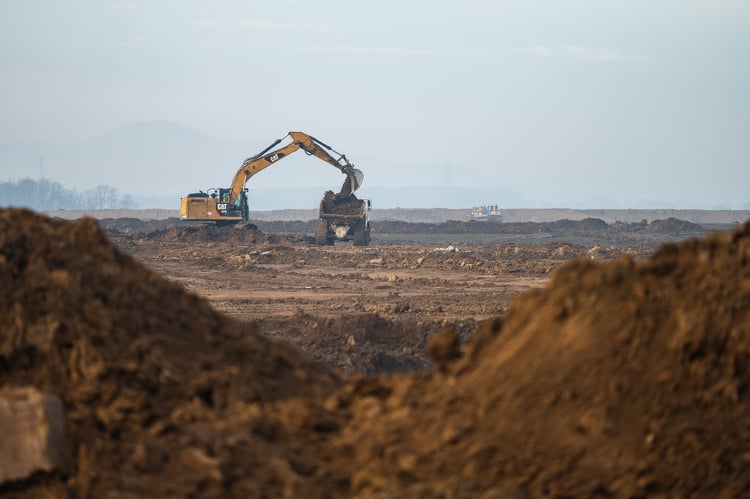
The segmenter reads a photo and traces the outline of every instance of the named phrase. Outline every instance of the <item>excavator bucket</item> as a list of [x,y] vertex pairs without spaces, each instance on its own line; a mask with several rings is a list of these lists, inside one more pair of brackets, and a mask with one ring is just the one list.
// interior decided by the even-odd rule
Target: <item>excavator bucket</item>
[[362,171],[354,167],[349,175],[350,179],[351,177],[352,192],[356,191],[361,185],[364,179],[364,175]]
[[363,173],[359,170],[355,168],[350,167],[344,170],[347,176],[338,195],[338,196],[347,197],[353,194],[361,185],[363,181],[364,177]]

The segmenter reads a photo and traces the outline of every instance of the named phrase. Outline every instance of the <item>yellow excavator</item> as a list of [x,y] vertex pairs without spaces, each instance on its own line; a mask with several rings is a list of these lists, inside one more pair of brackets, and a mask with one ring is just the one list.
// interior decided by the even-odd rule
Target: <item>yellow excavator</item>
[[[337,196],[344,197],[350,196],[362,185],[364,174],[353,166],[345,156],[321,141],[305,133],[291,131],[283,138],[277,140],[257,154],[245,160],[235,174],[229,188],[211,188],[206,192],[191,193],[181,199],[181,210],[180,219],[188,221],[214,221],[220,224],[232,224],[242,221],[248,221],[249,209],[246,184],[252,176],[291,154],[301,149],[308,155],[313,155],[337,168],[346,175],[346,180]],[[288,137],[292,140],[288,145],[271,150]],[[332,151],[338,158],[334,157],[326,151]]]

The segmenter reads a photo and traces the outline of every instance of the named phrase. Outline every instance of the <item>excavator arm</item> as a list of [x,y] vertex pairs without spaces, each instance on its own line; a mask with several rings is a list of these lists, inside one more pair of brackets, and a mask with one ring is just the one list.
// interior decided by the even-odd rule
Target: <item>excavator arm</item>
[[265,154],[269,149],[279,143],[282,139],[279,139],[259,154],[245,160],[242,165],[235,174],[230,187],[230,196],[228,200],[230,204],[235,204],[240,197],[245,185],[250,178],[254,175],[275,163],[277,161],[296,151],[300,148],[299,144],[293,142],[285,146]]
[[[311,136],[301,132],[289,132],[286,137],[291,137],[291,143],[269,152],[274,147],[284,139],[278,139],[264,150],[252,157],[245,160],[235,175],[230,186],[230,196],[228,202],[232,204],[236,204],[248,180],[254,175],[301,148],[306,154],[315,156],[342,171],[347,177],[339,194],[344,196],[348,196],[358,189],[363,180],[363,174],[350,163],[344,155],[337,152],[327,145]],[[325,150],[331,151],[340,156],[335,158]]]
[[[245,186],[249,179],[254,175],[301,148],[306,154],[313,155],[337,168],[346,175],[346,179],[338,195],[341,199],[349,199],[354,191],[358,189],[363,180],[363,173],[354,167],[343,154],[338,153],[329,146],[313,137],[301,132],[289,132],[286,137],[291,137],[291,143],[275,149],[284,139],[278,139],[259,153],[245,160],[235,174],[229,187],[212,189],[210,194],[203,192],[193,193],[181,199],[180,217],[184,220],[210,220],[222,224],[236,223],[241,220],[248,220],[249,210]],[[328,150],[339,156],[337,158],[331,155]]]
[[[289,136],[309,155],[313,155],[341,170],[347,177],[339,194],[343,196],[348,196],[358,189],[363,180],[363,174],[350,163],[344,154],[339,153],[329,146],[316,138],[301,132],[289,132]],[[326,149],[338,155],[337,159],[327,152]]]

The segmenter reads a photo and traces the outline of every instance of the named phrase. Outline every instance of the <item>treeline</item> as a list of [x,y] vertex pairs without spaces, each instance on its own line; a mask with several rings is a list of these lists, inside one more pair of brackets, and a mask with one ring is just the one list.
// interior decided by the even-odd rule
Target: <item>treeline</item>
[[68,210],[126,209],[138,208],[131,196],[127,194],[121,195],[115,187],[102,185],[82,191],[67,189],[60,184],[46,179],[34,179],[27,178],[15,181],[0,182],[0,207],[25,207],[40,211],[63,209]]

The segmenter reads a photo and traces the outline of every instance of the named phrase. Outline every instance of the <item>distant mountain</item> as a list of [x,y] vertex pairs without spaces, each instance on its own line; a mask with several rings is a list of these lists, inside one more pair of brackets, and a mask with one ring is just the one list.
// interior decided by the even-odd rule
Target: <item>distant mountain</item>
[[[44,178],[57,182],[70,189],[85,190],[101,185],[113,186],[122,194],[130,194],[140,208],[178,208],[180,197],[197,190],[228,185],[231,177],[244,159],[260,151],[276,137],[265,137],[266,142],[226,140],[201,131],[166,121],[134,123],[83,141],[68,143],[0,143],[0,181],[10,181],[25,178]],[[396,179],[402,183],[418,183],[427,179],[417,171],[428,167],[414,169],[412,176],[407,176],[408,168],[361,157],[364,163],[355,163],[365,171],[365,184],[358,194],[364,198],[370,197],[377,207],[428,208],[434,207],[459,208],[492,203],[508,206],[520,206],[525,203],[515,192],[508,190],[499,191],[485,188],[451,188],[420,185],[415,187],[378,187],[373,184],[389,185]],[[251,209],[316,208],[325,189],[337,190],[340,186],[338,173],[308,167],[303,156],[298,162],[304,166],[295,170],[294,159],[284,163],[285,171],[270,178],[285,187],[268,186],[259,181],[249,186]],[[287,185],[292,179],[297,184]],[[327,185],[334,178],[335,184]]]
[[259,150],[261,145],[223,139],[172,122],[139,122],[84,141],[72,143],[0,143],[0,180],[14,180],[27,177],[34,178],[44,177],[60,183],[68,188],[85,189],[101,185],[109,185],[117,188],[120,192],[132,194],[134,198],[141,196],[174,196],[197,189],[194,178],[198,172],[207,172],[204,177],[211,178],[214,170],[221,171],[222,179],[246,158]]
[[[113,187],[122,195],[130,195],[140,208],[178,209],[180,197],[198,190],[227,186],[244,159],[258,152],[279,136],[249,137],[247,141],[227,140],[173,122],[153,121],[134,123],[86,140],[68,143],[0,143],[0,182],[44,178],[60,184],[67,189],[83,191],[102,185]],[[365,174],[365,182],[357,195],[371,199],[376,208],[468,208],[484,204],[497,204],[503,208],[662,208],[749,209],[750,204],[705,206],[694,201],[670,201],[622,199],[560,199],[534,200],[535,192],[518,193],[510,189],[491,187],[494,182],[463,164],[433,164],[427,157],[421,163],[405,163],[394,157],[380,153],[375,141],[371,148],[350,158]],[[316,208],[325,189],[338,190],[341,180],[339,173],[330,168],[309,167],[308,159],[301,155],[284,161],[282,168],[257,177],[249,184],[251,209],[263,210]],[[474,186],[451,186],[451,179],[463,183],[474,182]],[[381,157],[368,157],[368,152],[379,153]]]

